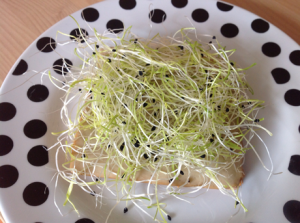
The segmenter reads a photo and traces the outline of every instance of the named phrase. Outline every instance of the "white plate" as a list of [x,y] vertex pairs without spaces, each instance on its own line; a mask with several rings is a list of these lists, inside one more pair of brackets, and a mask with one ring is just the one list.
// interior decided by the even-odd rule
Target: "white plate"
[[[244,68],[256,62],[258,64],[247,72],[247,78],[255,93],[254,98],[265,100],[267,106],[258,116],[266,118],[262,125],[274,133],[273,138],[262,132],[261,136],[269,148],[274,165],[274,172],[284,172],[267,180],[268,172],[264,170],[252,151],[247,154],[245,168],[246,176],[241,192],[243,201],[249,212],[244,214],[242,210],[229,222],[281,223],[288,222],[300,222],[300,152],[299,148],[300,100],[300,48],[296,43],[280,30],[257,16],[240,8],[211,0],[181,0],[151,1],[115,0],[98,3],[84,10],[87,21],[83,20],[80,11],[73,14],[82,28],[93,34],[91,28],[96,28],[100,34],[107,28],[114,28],[123,22],[125,27],[132,26],[132,31],[140,36],[147,37],[150,31],[149,10],[156,9],[163,10],[155,12],[151,35],[158,33],[165,35],[171,34],[180,28],[194,25],[199,33],[215,35],[221,44],[229,49],[233,48],[238,49],[231,59]],[[74,223],[104,222],[109,211],[116,202],[106,199],[101,209],[95,206],[94,197],[84,192],[80,188],[75,188],[71,198],[80,212],[79,218],[70,205],[62,206],[68,184],[59,179],[55,192],[55,179],[51,180],[55,173],[54,151],[45,152],[40,145],[50,147],[57,140],[51,133],[63,129],[58,111],[62,105],[59,98],[63,94],[52,85],[47,76],[41,76],[42,72],[50,70],[52,74],[58,78],[63,77],[52,70],[54,62],[62,57],[69,59],[76,66],[81,64],[73,53],[75,43],[61,44],[69,41],[69,37],[57,34],[58,30],[67,34],[77,27],[71,18],[67,17],[42,34],[22,55],[8,74],[1,89],[0,112],[0,190],[1,210],[8,223],[31,223],[36,222],[51,223],[55,222]],[[189,198],[191,205],[172,198],[164,198],[163,201],[168,204],[166,209],[174,222],[190,222],[215,223],[226,222],[236,211],[233,200],[215,190],[211,190],[195,198]],[[137,210],[133,205],[129,205],[129,213],[123,214],[124,204],[120,203],[113,211],[109,222],[152,222],[153,220]],[[52,37],[57,43],[55,51],[41,52],[38,48],[44,45],[41,38]],[[266,165],[270,167],[268,156],[259,140],[255,139],[254,144]],[[63,215],[61,216],[54,204],[54,197]],[[159,12],[163,11],[166,15],[164,22]]]

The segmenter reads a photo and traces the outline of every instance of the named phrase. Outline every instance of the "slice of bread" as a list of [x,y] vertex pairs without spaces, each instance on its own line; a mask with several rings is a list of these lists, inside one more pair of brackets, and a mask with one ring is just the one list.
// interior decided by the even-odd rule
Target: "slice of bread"
[[[202,186],[213,189],[218,189],[218,187],[211,179],[216,176],[218,182],[222,184],[225,188],[230,188],[226,185],[230,184],[231,187],[236,188],[241,185],[245,175],[242,168],[243,158],[238,159],[234,162],[232,162],[231,158],[226,158],[220,155],[217,161],[219,163],[227,163],[226,168],[220,168],[216,167],[216,162],[211,162],[208,160],[204,162],[206,166],[198,169],[188,168],[183,164],[177,176],[173,181],[174,173],[170,174],[166,166],[161,166],[158,172],[150,165],[146,165],[149,159],[154,159],[158,156],[152,156],[145,160],[145,166],[139,169],[134,176],[135,177],[134,181],[138,181],[155,184],[156,182],[161,185],[169,185],[171,181],[173,186],[179,186],[183,185],[186,187],[191,187]],[[121,169],[128,169],[128,166],[124,163],[121,165],[115,165],[114,159],[108,160],[108,155],[103,152],[100,158],[96,156],[91,150],[87,149],[84,152],[86,159],[81,159],[82,153],[78,154],[76,151],[83,151],[79,148],[84,148],[86,147],[84,139],[91,134],[92,130],[81,130],[79,135],[78,131],[73,144],[73,155],[78,157],[80,159],[73,159],[69,167],[76,169],[80,175],[90,175],[98,177],[107,177],[113,179],[126,177]],[[91,159],[94,160],[99,160],[95,163],[89,165]],[[129,174],[129,180],[130,178],[134,175]],[[213,173],[213,177],[207,176]],[[153,48],[159,47],[154,44]],[[100,51],[102,54],[107,55],[106,54]],[[156,161],[159,163],[160,159]],[[159,80],[157,83],[160,84]]]

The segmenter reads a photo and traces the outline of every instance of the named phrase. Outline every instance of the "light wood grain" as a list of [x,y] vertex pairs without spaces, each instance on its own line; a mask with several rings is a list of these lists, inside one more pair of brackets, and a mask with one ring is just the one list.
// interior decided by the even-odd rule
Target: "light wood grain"
[[[81,9],[102,0],[14,0],[0,0],[0,86],[12,66],[25,49],[41,34],[50,27],[65,17]],[[289,35],[292,38],[300,45],[300,4],[299,0],[224,0],[248,10],[269,21]]]

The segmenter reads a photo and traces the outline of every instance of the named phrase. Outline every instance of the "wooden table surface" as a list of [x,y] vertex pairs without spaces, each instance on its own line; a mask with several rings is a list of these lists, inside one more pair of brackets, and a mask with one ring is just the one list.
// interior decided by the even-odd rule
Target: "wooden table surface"
[[[50,27],[64,18],[80,9],[100,1],[102,0],[15,0],[0,0],[0,87],[10,69],[25,49],[40,35]],[[254,13],[267,20],[279,28],[286,33],[300,45],[300,0],[224,0],[227,2],[234,4]]]

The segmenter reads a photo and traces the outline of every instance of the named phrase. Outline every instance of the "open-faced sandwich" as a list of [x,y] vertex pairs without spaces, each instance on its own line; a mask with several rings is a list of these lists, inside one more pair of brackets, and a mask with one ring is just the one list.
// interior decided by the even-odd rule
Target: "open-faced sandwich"
[[[60,170],[61,176],[70,182],[72,188],[75,183],[85,190],[98,194],[90,189],[90,185],[106,186],[108,182],[122,183],[127,199],[135,200],[133,185],[140,182],[152,184],[156,192],[159,184],[168,185],[164,193],[180,195],[180,189],[184,187],[208,188],[219,189],[223,193],[231,196],[244,207],[235,189],[242,184],[244,173],[242,167],[246,151],[254,147],[249,143],[257,128],[262,128],[258,122],[264,120],[256,118],[258,110],[262,107],[263,101],[250,99],[247,94],[252,92],[245,79],[244,69],[237,67],[229,58],[235,50],[226,50],[211,36],[211,42],[204,43],[188,37],[188,32],[194,32],[194,29],[182,29],[172,37],[159,37],[158,35],[151,39],[136,38],[128,28],[121,37],[107,37],[97,34],[94,42],[86,41],[85,46],[79,46],[77,55],[84,61],[82,67],[78,70],[72,68],[69,73],[70,80],[65,84],[66,94],[63,100],[65,104],[62,110],[62,118],[69,129],[62,135],[71,137],[72,143],[63,147],[69,158],[64,165],[64,171]],[[71,100],[77,100],[76,118],[71,121],[67,107]],[[149,198],[153,195],[147,194],[143,197]],[[87,53],[86,48],[93,51]],[[66,198],[69,199],[70,189]],[[160,210],[160,205],[155,206]]]

